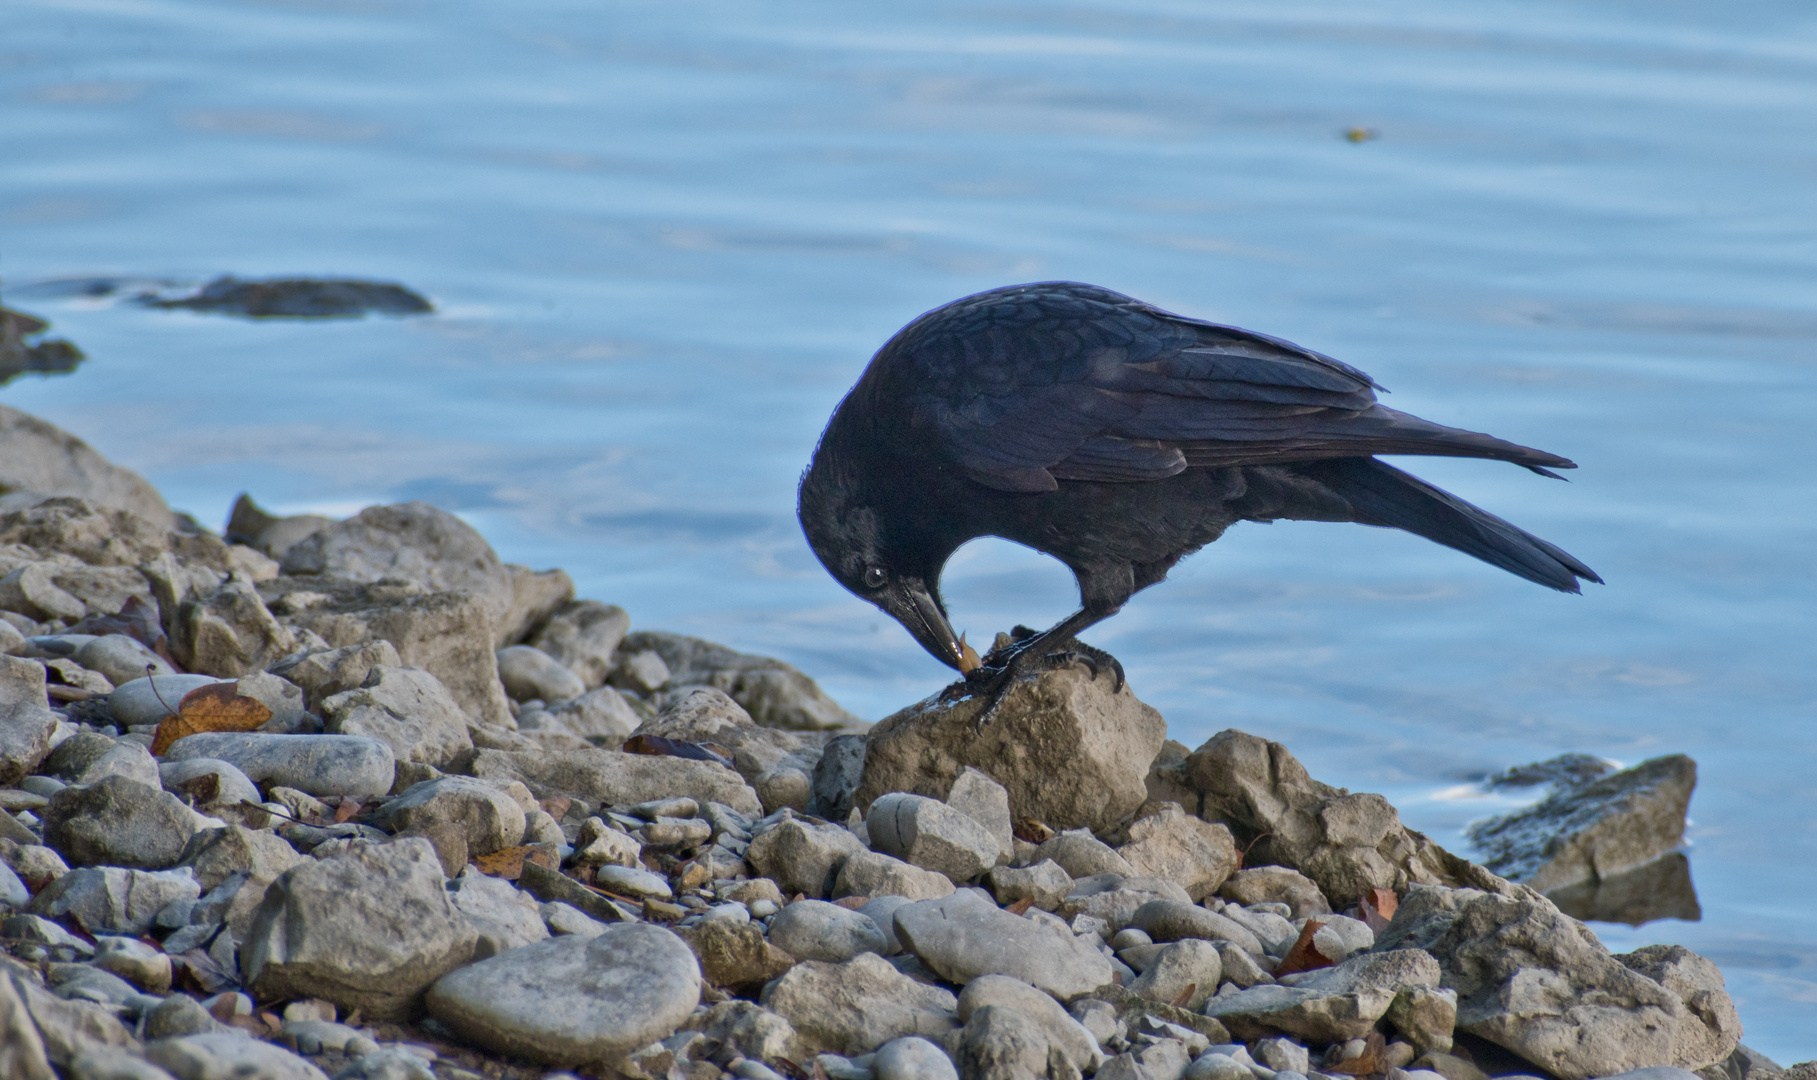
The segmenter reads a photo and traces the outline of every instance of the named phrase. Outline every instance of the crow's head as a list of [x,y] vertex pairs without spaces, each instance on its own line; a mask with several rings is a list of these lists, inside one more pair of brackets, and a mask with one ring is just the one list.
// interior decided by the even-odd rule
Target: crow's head
[[847,459],[824,439],[801,482],[797,513],[810,546],[831,575],[854,595],[869,601],[898,621],[929,653],[955,669],[965,670],[961,647],[938,595],[938,576],[949,552],[905,538],[907,523],[894,521],[888,500],[874,497],[872,478],[864,476],[859,462]]

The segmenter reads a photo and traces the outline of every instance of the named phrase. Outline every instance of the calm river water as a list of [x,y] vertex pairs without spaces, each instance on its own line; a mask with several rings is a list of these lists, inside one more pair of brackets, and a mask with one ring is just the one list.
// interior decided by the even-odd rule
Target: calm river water
[[[1566,454],[1582,464],[1567,486],[1492,462],[1400,462],[1567,548],[1608,579],[1581,598],[1557,595],[1405,534],[1334,525],[1241,526],[1093,634],[1190,746],[1231,725],[1285,741],[1324,781],[1387,793],[1411,824],[1461,848],[1464,823],[1515,804],[1470,787],[1485,772],[1575,749],[1627,762],[1683,751],[1701,764],[1689,853],[1704,919],[1596,927],[1613,948],[1680,941],[1722,964],[1754,1046],[1785,1062],[1817,1057],[1817,663],[1817,467],[1817,9],[1789,0],[1717,5],[1648,0],[895,3],[386,0],[12,0],[0,9],[0,266],[10,302],[51,319],[92,358],[73,376],[15,381],[0,398],[72,429],[214,524],[241,489],[280,509],[343,511],[417,497],[464,513],[512,560],[568,568],[585,594],[624,604],[638,625],[695,633],[791,659],[872,720],[942,686],[946,671],[817,568],[792,519],[793,486],[824,419],[878,344],[923,309],[999,283],[1072,277],[1292,339],[1370,370],[1402,409]],[[420,319],[260,324],[73,296],[55,281],[100,276],[195,282],[223,273],[357,275],[401,281],[433,298],[440,312]],[[1042,626],[1071,608],[1071,577],[1044,558],[987,541],[965,549],[946,580],[956,624],[978,641],[1018,620]]]

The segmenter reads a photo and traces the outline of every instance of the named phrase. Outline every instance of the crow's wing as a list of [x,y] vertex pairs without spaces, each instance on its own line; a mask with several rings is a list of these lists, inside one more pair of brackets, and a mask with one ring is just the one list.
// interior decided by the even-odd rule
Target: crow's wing
[[1182,318],[1094,285],[1058,282],[992,290],[934,310],[906,328],[880,354],[886,393],[909,405],[910,423],[971,478],[1005,491],[1053,491],[1058,480],[1137,481],[1165,478],[1191,467],[1243,465],[1386,453],[1495,457],[1525,465],[1571,467],[1567,460],[1480,434],[1440,426],[1376,404],[1373,380],[1353,367],[1285,341],[1235,328]]

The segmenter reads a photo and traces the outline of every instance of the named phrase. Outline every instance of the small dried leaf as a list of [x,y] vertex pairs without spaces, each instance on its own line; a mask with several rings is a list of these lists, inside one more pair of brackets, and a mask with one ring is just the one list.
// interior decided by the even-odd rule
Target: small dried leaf
[[1197,983],[1189,983],[1172,1000],[1171,1005],[1177,1008],[1186,1008],[1197,991]]
[[255,699],[237,694],[235,682],[223,682],[198,687],[182,697],[175,715],[165,717],[158,727],[151,751],[154,756],[163,756],[174,742],[189,735],[207,732],[238,732],[255,730],[271,719],[272,714],[269,708]]
[[1020,916],[1025,914],[1034,904],[1034,897],[1024,897],[1008,906],[1005,910],[1014,915]]
[[559,822],[573,805],[573,799],[563,796],[557,796],[541,800],[540,807]]
[[334,823],[343,824],[355,817],[363,809],[359,802],[349,799],[343,799],[334,814]]
[[670,756],[694,760],[711,761],[730,768],[732,764],[730,757],[715,752],[708,744],[696,743],[645,734],[637,734],[626,740],[622,747],[624,752],[643,755]]
[[1390,889],[1371,888],[1364,891],[1359,898],[1358,907],[1363,920],[1376,935],[1382,933],[1392,919],[1398,905],[1398,899]]
[[856,911],[871,899],[867,896],[848,896],[834,900],[833,903],[837,906]]
[[1325,1073],[1358,1076],[1367,1076],[1386,1072],[1387,1067],[1383,1059],[1385,1051],[1385,1040],[1380,1032],[1372,1031],[1368,1035],[1364,1052],[1355,1058],[1338,1060],[1327,1064],[1322,1069]]
[[471,862],[485,875],[515,881],[522,876],[525,863],[529,862],[550,870],[558,870],[558,862],[555,856],[535,845],[519,845],[472,858]]
[[1307,921],[1295,943],[1273,973],[1276,977],[1297,972],[1333,966],[1334,961],[1321,954],[1313,944],[1313,936],[1326,924],[1316,921]]

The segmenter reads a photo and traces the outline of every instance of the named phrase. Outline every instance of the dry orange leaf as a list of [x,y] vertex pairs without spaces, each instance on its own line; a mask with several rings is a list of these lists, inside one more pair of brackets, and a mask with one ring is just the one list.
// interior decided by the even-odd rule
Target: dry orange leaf
[[1034,897],[1024,897],[1014,902],[1005,909],[1010,913],[1019,916],[1025,914],[1034,903]]
[[471,861],[485,875],[510,880],[518,880],[522,875],[525,862],[530,862],[550,870],[559,868],[556,859],[548,852],[540,849],[535,845],[522,845],[502,849],[485,855],[473,857]]
[[1385,1040],[1380,1032],[1372,1031],[1368,1034],[1364,1053],[1354,1058],[1334,1062],[1323,1066],[1321,1071],[1330,1074],[1338,1074],[1362,1077],[1387,1072],[1386,1064],[1383,1060],[1385,1049]]
[[1187,984],[1174,998],[1171,1003],[1175,1008],[1186,1008],[1197,991],[1197,982]]
[[1273,973],[1276,977],[1298,972],[1333,966],[1334,961],[1321,954],[1313,944],[1313,936],[1326,924],[1316,921],[1307,921],[1295,943]]
[[1398,907],[1398,900],[1395,894],[1390,890],[1378,888],[1369,888],[1362,893],[1358,901],[1359,913],[1374,933],[1379,934],[1387,927]]
[[174,715],[167,716],[159,724],[151,750],[154,756],[163,756],[174,742],[189,735],[209,732],[235,732],[255,730],[271,719],[272,713],[268,707],[255,699],[237,694],[235,682],[224,682],[198,687],[183,696]]
[[334,820],[336,824],[341,824],[350,820],[362,811],[362,807],[360,803],[352,799],[344,798],[335,811]]

